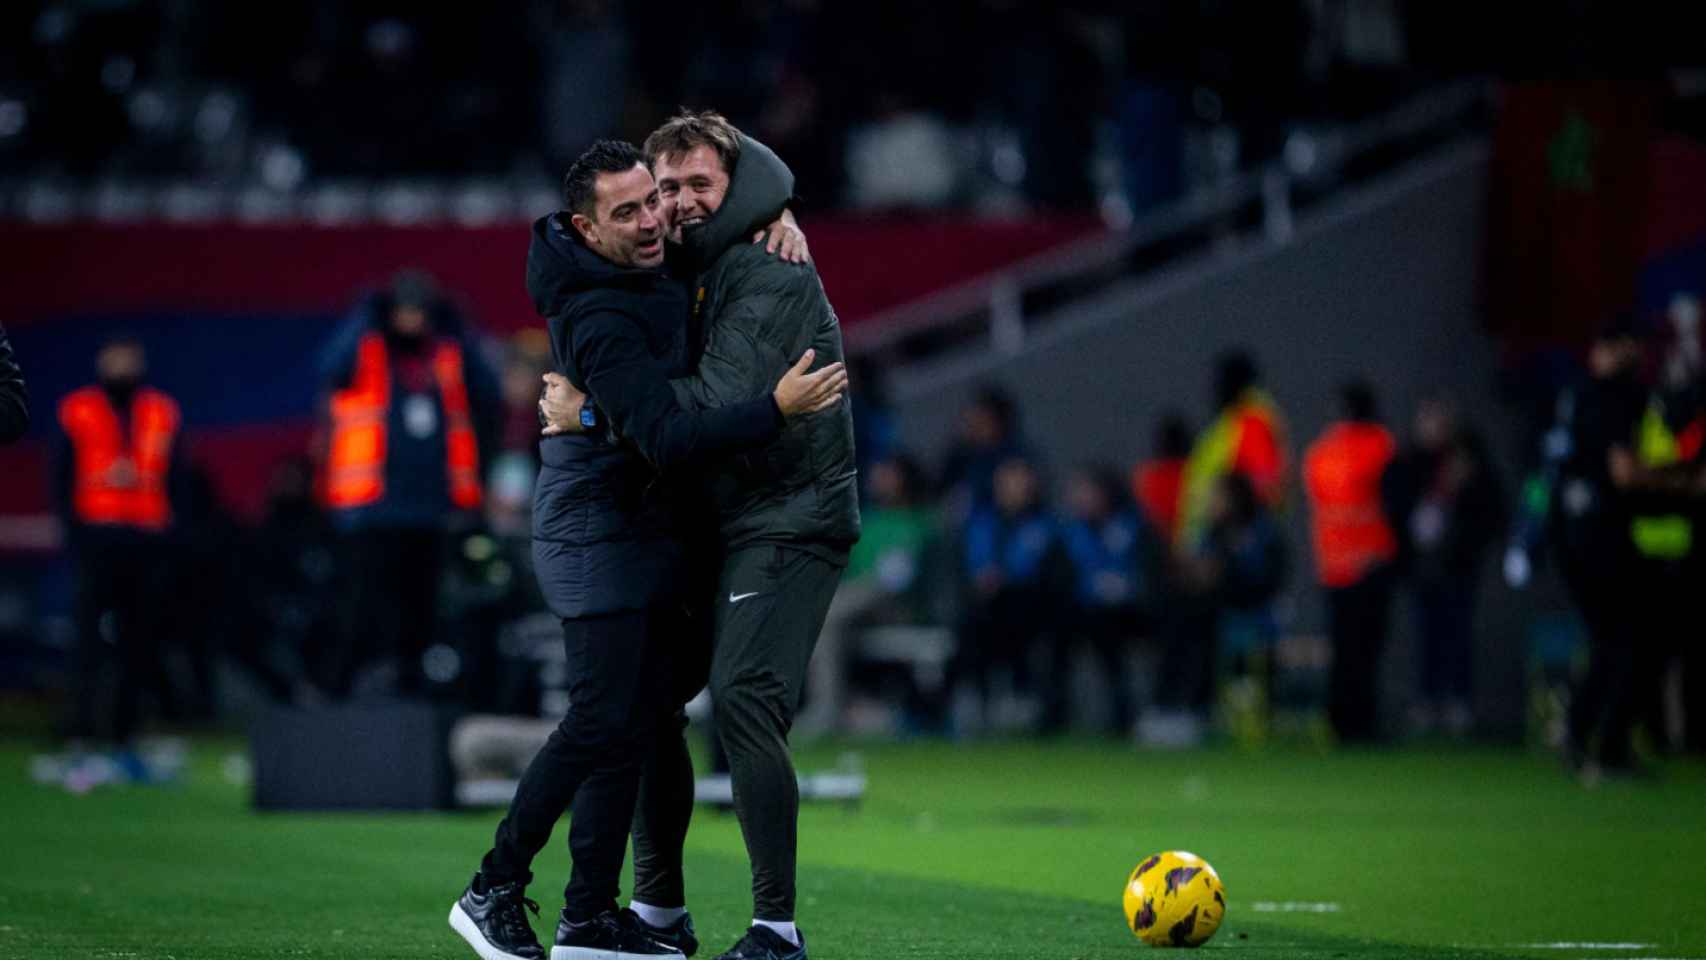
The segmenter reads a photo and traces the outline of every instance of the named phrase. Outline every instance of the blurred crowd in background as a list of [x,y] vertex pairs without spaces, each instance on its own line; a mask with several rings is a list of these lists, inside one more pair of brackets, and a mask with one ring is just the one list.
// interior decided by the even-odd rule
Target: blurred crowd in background
[[1610,4],[1469,4],[1392,0],[1074,0],[1060,3],[972,0],[927,4],[765,0],[627,4],[598,0],[514,0],[474,18],[461,9],[375,0],[330,0],[251,7],[192,0],[49,0],[6,5],[0,13],[0,175],[45,180],[95,177],[290,191],[347,178],[549,181],[594,138],[614,134],[642,140],[652,120],[678,105],[715,107],[789,160],[816,205],[859,208],[1103,209],[1123,217],[1280,156],[1307,166],[1310,134],[1387,108],[1439,78],[1494,71],[1547,75],[1567,64],[1647,74],[1686,36],[1617,15]]
[[[597,136],[639,138],[675,105],[713,106],[782,155],[797,174],[804,211],[1097,212],[1115,228],[1176,198],[1212,196],[1236,175],[1279,163],[1300,181],[1337,135],[1449,79],[1499,73],[1507,119],[1494,133],[1485,329],[1514,351],[1554,345],[1562,358],[1534,355],[1532,448],[1491,444],[1446,393],[1399,410],[1382,402],[1415,383],[1321,383],[1316,397],[1270,394],[1254,350],[1230,350],[1216,361],[1214,392],[1131,413],[1129,433],[1157,438],[1143,462],[1045,463],[1021,402],[991,383],[962,412],[953,446],[927,449],[905,434],[873,353],[853,379],[865,529],[819,645],[800,730],[959,736],[1094,729],[1160,746],[1296,735],[1365,743],[1406,735],[1468,736],[1476,727],[1476,632],[1491,574],[1520,586],[1554,563],[1576,606],[1570,641],[1531,678],[1557,744],[1578,769],[1638,771],[1636,746],[1701,748],[1706,699],[1686,601],[1701,572],[1703,405],[1698,300],[1605,323],[1634,287],[1636,266],[1695,234],[1642,248],[1643,217],[1691,204],[1689,191],[1647,196],[1655,134],[1706,135],[1705,101],[1694,38],[1664,11],[1603,2],[1471,4],[1414,0],[961,0],[932,4],[759,0],[639,5],[587,0],[518,0],[491,16],[377,0],[245,6],[190,0],[45,0],[0,8],[0,205],[0,218],[62,226],[75,247],[124,223],[250,223],[276,199],[351,183],[488,184],[547,197],[566,162]],[[87,358],[94,383],[66,397],[37,397],[35,437],[57,436],[52,479],[73,595],[0,596],[18,687],[64,693],[66,735],[119,743],[151,724],[204,725],[263,701],[311,705],[403,695],[506,716],[559,711],[561,668],[540,659],[557,641],[534,584],[529,545],[540,377],[551,365],[542,329],[494,339],[458,313],[461,291],[411,271],[358,298],[317,365],[318,429],[271,477],[258,523],[237,516],[187,449],[174,382],[151,376],[144,342],[117,336]],[[136,208],[102,200],[135,183],[241,193],[261,202]],[[1339,419],[1319,436],[1294,436],[1287,416],[1333,395]],[[82,285],[37,328],[79,334]],[[276,432],[285,403],[222,424],[237,444],[249,423]],[[24,518],[7,533],[45,555],[61,543]],[[325,218],[318,224],[420,223],[387,209]],[[845,289],[892,284],[877,250]],[[238,292],[214,301],[250,322],[270,304]],[[316,332],[284,320],[269,327],[293,351]],[[1413,674],[1393,679],[1399,633],[1414,641]],[[513,205],[473,218],[500,231],[527,211]],[[1230,213],[1206,224],[1218,245],[1236,226]],[[1419,148],[1397,136],[1362,161]],[[256,327],[219,328],[240,350]],[[100,316],[120,326],[135,295]],[[34,203],[35,193],[94,200]]]
[[[1045,464],[1033,451],[1014,399],[991,385],[964,409],[950,450],[910,450],[876,368],[856,369],[854,405],[865,527],[819,646],[800,726],[804,733],[860,731],[954,736],[1092,728],[1158,745],[1195,744],[1214,731],[1258,743],[1286,722],[1349,742],[1472,732],[1476,610],[1492,565],[1518,586],[1551,557],[1559,564],[1586,627],[1586,661],[1556,680],[1569,688],[1564,747],[1575,763],[1634,770],[1633,730],[1644,729],[1652,746],[1703,746],[1700,653],[1679,629],[1702,566],[1693,528],[1706,521],[1706,392],[1697,301],[1681,297],[1664,316],[1608,326],[1559,400],[1539,453],[1491,449],[1444,394],[1404,411],[1382,411],[1377,385],[1355,380],[1338,387],[1339,419],[1317,438],[1291,437],[1283,404],[1264,389],[1259,358],[1235,349],[1218,358],[1213,397],[1161,414],[1153,456],[1140,463]],[[528,629],[543,616],[529,565],[529,512],[539,429],[536,402],[549,351],[532,330],[495,342],[465,327],[429,275],[404,271],[387,289],[364,296],[322,356],[323,421],[310,450],[277,468],[260,525],[234,523],[184,450],[169,384],[151,384],[141,344],[116,338],[95,357],[96,383],[62,402],[55,487],[78,576],[69,734],[125,741],[150,703],[167,722],[211,721],[221,706],[218,665],[252,695],[305,704],[397,694],[438,699],[487,713],[537,715],[548,698]],[[1396,616],[1410,616],[1420,657],[1395,720],[1381,676]],[[1281,591],[1295,577],[1317,586],[1325,635],[1311,637]],[[1310,555],[1293,556],[1281,528],[1291,512],[1307,513]],[[1534,465],[1525,484],[1510,483],[1508,464]],[[131,430],[134,454],[119,453],[118,429]]]

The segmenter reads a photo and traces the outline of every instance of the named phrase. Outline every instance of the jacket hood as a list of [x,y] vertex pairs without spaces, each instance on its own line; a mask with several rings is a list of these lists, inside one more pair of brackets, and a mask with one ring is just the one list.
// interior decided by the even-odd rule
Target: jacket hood
[[756,231],[776,218],[793,195],[794,175],[784,162],[769,148],[748,136],[740,134],[741,150],[727,195],[718,211],[701,224],[687,229],[682,239],[685,250],[697,265],[708,265],[733,245],[743,242]]
[[526,267],[526,286],[531,299],[540,316],[549,318],[556,315],[573,295],[590,289],[649,284],[659,275],[656,269],[624,267],[611,263],[588,248],[569,223],[567,212],[560,211],[537,220],[533,223]]

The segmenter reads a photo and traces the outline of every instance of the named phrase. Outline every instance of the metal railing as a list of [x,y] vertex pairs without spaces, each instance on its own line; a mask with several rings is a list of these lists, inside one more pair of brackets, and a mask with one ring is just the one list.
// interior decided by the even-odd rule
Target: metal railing
[[1476,131],[1495,93],[1492,83],[1476,79],[1437,89],[1345,130],[1293,135],[1280,159],[1192,193],[1136,219],[1127,229],[1099,234],[1055,248],[866,318],[845,332],[848,353],[855,355],[886,355],[912,363],[977,340],[1001,354],[1020,353],[1031,333],[1035,301],[1046,300],[1053,306],[1094,292],[1138,269],[1150,269],[1206,247],[1231,247],[1254,231],[1266,243],[1281,245],[1292,240],[1297,211],[1320,203],[1338,191],[1386,171],[1422,150]]

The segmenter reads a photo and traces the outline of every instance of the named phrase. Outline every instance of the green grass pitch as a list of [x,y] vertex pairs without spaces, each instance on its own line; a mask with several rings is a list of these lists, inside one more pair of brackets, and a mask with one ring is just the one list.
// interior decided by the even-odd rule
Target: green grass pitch
[[[810,806],[801,814],[800,919],[815,958],[1129,958],[1149,952],[1124,927],[1119,894],[1127,873],[1148,852],[1186,848],[1211,860],[1228,887],[1229,917],[1205,950],[1241,958],[1415,957],[1706,958],[1706,766],[1673,762],[1656,784],[1611,784],[1589,791],[1567,781],[1551,759],[1496,749],[1319,754],[1295,750],[1146,753],[1106,742],[834,745],[802,750],[802,767],[829,766],[843,749],[860,750],[872,785],[862,807]],[[247,958],[471,958],[445,924],[445,914],[490,838],[496,812],[419,815],[262,815],[219,772],[230,742],[199,747],[187,783],[156,789],[110,789],[79,798],[27,781],[29,744],[0,741],[0,957],[96,960],[243,960]],[[734,818],[701,809],[687,851],[691,904],[709,957],[733,940],[750,917],[744,851]],[[561,829],[539,864],[532,894],[546,909],[537,927],[546,943],[567,859]],[[1285,904],[1333,904],[1333,912],[1282,912]],[[1530,944],[1596,944],[1543,950]]]

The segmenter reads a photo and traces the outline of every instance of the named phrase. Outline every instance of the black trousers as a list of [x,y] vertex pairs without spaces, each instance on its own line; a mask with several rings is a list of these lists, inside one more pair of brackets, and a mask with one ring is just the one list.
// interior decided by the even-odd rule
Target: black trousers
[[343,537],[341,563],[343,644],[322,668],[322,681],[329,693],[339,697],[348,696],[358,671],[374,659],[394,657],[398,668],[397,692],[405,696],[419,693],[424,685],[421,661],[436,632],[438,599],[445,535],[437,529],[377,528],[351,531]]
[[1206,713],[1214,703],[1220,612],[1212,596],[1190,593],[1176,586],[1167,600],[1161,619],[1160,630],[1164,643],[1160,672],[1160,684],[1156,695],[1157,705],[1165,709]]
[[[633,827],[634,899],[653,906],[671,908],[686,906],[682,851],[694,808],[695,774],[685,733],[689,723],[684,709],[678,709],[659,726],[652,751],[644,761]],[[715,625],[714,591],[717,587],[715,570],[720,558],[706,560],[708,576],[694,588],[683,619],[679,639],[671,649],[672,704],[684,705],[708,686]],[[726,758],[712,723],[709,734],[713,768],[727,773]]]
[[1661,711],[1663,675],[1679,632],[1687,621],[1678,617],[1691,584],[1676,567],[1662,562],[1636,558],[1617,571],[1597,562],[1566,569],[1566,578],[1586,626],[1589,639],[1589,665],[1574,691],[1570,721],[1571,738],[1584,750],[1597,740],[1595,759],[1608,768],[1628,767],[1634,763],[1632,734],[1645,721],[1656,741],[1664,735]]
[[1425,700],[1436,705],[1454,702],[1469,704],[1473,693],[1474,627],[1477,584],[1472,574],[1419,585],[1415,589],[1417,634],[1422,646],[1422,693]]
[[[716,713],[717,734],[729,760],[735,807],[752,865],[754,918],[790,922],[795,914],[798,782],[786,741],[805,685],[808,664],[844,566],[807,551],[769,543],[736,549],[725,558],[715,600],[710,686]],[[636,830],[636,897],[658,906],[681,905],[680,840],[687,833],[681,793],[691,799],[691,769],[685,760],[685,749],[666,733],[648,766],[641,822]]]
[[[563,620],[569,678],[570,709],[525,771],[506,816],[497,828],[494,845],[482,862],[481,871],[491,883],[532,880],[531,862],[548,841],[557,820],[572,807],[569,843],[574,865],[565,893],[565,909],[571,920],[584,921],[616,907],[620,873],[640,792],[641,772],[653,756],[656,736],[666,721],[673,724],[679,712],[669,654],[685,631],[679,605],[656,609]],[[685,795],[690,814],[692,783],[689,767]]]
[[955,654],[948,663],[940,708],[943,712],[949,707],[953,692],[962,681],[971,681],[986,706],[990,701],[992,676],[997,669],[1009,669],[1017,691],[1029,694],[1035,686],[1031,661],[1032,650],[1049,641],[1060,629],[1061,609],[1044,591],[1030,587],[1005,587],[986,598],[970,602],[957,627]]
[[1379,673],[1388,641],[1393,590],[1391,577],[1385,571],[1375,571],[1354,585],[1326,590],[1330,637],[1333,653],[1329,684],[1329,719],[1337,735],[1346,742],[1371,741],[1379,738]]
[[173,553],[163,539],[154,537],[124,535],[111,537],[92,537],[78,546],[74,621],[76,634],[73,656],[73,708],[68,732],[75,737],[92,737],[121,743],[131,738],[139,726],[144,695],[152,690],[163,713],[175,717],[176,705],[161,653],[160,634],[165,596],[171,581]]

